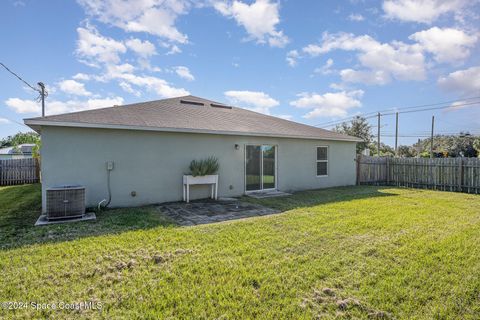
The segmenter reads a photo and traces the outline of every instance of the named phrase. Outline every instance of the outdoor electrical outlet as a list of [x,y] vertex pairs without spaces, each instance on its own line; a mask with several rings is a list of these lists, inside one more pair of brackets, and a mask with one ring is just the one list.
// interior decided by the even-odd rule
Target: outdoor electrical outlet
[[107,170],[111,171],[112,170],[114,169],[114,162],[112,161],[107,161],[106,164]]

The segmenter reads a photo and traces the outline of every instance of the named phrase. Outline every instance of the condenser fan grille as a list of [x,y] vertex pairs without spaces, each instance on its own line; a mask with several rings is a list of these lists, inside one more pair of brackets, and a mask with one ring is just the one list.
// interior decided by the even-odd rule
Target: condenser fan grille
[[47,198],[46,205],[46,213],[48,219],[58,219],[80,217],[84,215],[85,211],[85,188],[80,186],[64,186],[60,187],[56,187],[47,189],[46,194]]

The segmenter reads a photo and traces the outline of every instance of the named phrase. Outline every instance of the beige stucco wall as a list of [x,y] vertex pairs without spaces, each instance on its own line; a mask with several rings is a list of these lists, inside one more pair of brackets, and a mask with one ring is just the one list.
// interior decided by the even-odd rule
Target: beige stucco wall
[[[42,192],[44,200],[46,188],[58,185],[77,184],[86,186],[87,206],[96,206],[98,202],[107,197],[107,182],[106,161],[114,161],[115,167],[111,173],[112,207],[133,206],[182,200],[182,175],[188,172],[188,167],[191,160],[215,155],[220,161],[219,182],[219,196],[223,197],[243,195],[245,186],[244,168],[245,144],[272,144],[277,146],[277,188],[282,191],[290,191],[348,185],[355,184],[355,143],[331,141],[239,136],[124,130],[53,127],[43,127],[41,131],[42,135]],[[329,146],[329,177],[316,177],[316,146]],[[208,186],[196,186],[192,191],[192,198],[205,197],[208,193]],[[131,197],[131,191],[136,191],[137,196]],[[241,147],[235,151],[235,143]]]

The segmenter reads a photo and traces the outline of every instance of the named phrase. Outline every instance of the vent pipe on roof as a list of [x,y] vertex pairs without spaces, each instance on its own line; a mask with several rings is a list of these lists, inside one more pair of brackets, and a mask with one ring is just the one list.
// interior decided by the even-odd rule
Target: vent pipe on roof
[[204,103],[196,101],[186,100],[180,100],[180,103],[185,104],[197,105],[202,106],[204,105]]
[[227,105],[218,104],[214,103],[211,103],[210,105],[211,107],[220,108],[228,109],[232,109],[232,107]]

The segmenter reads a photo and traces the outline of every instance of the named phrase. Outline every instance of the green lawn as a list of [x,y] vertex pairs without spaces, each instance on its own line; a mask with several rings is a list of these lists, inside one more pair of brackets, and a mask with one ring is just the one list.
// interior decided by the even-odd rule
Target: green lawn
[[236,319],[259,318],[279,319],[288,318],[325,318],[354,319],[361,318],[480,319],[480,196],[455,193],[381,187],[360,187],[338,188],[298,193],[290,197],[251,201],[284,210],[283,214],[191,227],[177,227],[167,220],[154,208],[112,210],[98,214],[98,221],[33,228],[33,224],[39,213],[39,186],[0,187],[0,301],[47,303],[93,301],[103,303],[103,310],[34,310],[30,308],[13,311],[0,309],[0,318],[138,318],[207,318]]

